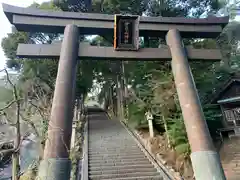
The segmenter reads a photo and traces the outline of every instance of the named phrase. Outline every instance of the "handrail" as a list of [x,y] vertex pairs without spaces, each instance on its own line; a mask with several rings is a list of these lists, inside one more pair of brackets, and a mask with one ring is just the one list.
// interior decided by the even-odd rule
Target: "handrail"
[[84,129],[83,138],[84,138],[83,143],[83,153],[82,160],[81,164],[82,162],[81,173],[81,180],[88,180],[88,116],[86,116],[86,120]]

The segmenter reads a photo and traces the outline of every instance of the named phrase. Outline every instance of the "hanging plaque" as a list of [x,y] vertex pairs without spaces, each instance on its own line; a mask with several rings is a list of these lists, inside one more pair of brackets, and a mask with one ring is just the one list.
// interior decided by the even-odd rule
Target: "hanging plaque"
[[117,50],[133,50],[135,51],[139,49],[139,16],[133,16],[119,15],[115,15],[114,30],[114,49]]

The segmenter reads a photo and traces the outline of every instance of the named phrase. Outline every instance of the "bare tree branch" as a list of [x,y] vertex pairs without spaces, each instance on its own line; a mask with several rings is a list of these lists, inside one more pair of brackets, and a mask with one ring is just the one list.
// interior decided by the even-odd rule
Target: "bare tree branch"
[[0,108],[0,111],[4,111],[4,110],[9,108],[10,107],[15,103],[17,103],[17,101],[19,101],[23,100],[23,98],[19,98],[21,99],[13,100],[5,106],[2,108]]
[[34,132],[38,138],[39,137],[40,137],[39,133],[36,127],[32,121],[30,119],[26,118],[20,113],[20,116],[22,120],[26,122],[31,126],[34,131]]
[[19,178],[20,165],[19,160],[19,150],[22,142],[21,138],[20,127],[20,102],[17,90],[16,85],[14,85],[10,79],[8,71],[5,69],[1,70],[0,71],[1,72],[5,72],[8,83],[10,84],[13,89],[13,92],[14,100],[16,104],[16,127],[15,125],[17,132],[16,143],[14,148],[10,150],[5,150],[12,153],[13,171],[12,175],[13,179],[14,180],[18,180]]
[[5,72],[7,79],[8,83],[13,87],[14,87],[14,85],[10,79],[8,71],[4,68],[5,69],[0,70],[0,72]]
[[41,107],[39,107],[36,105],[31,101],[29,101],[29,102],[32,106],[36,108],[43,120],[44,118],[45,120],[45,118],[40,108]]

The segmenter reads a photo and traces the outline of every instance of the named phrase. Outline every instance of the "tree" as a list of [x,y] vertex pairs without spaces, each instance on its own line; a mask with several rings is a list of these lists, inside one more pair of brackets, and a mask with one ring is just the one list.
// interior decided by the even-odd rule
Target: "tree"
[[103,3],[103,12],[109,14],[127,13],[138,15],[142,15],[146,10],[147,9],[148,1],[146,0],[104,0]]
[[61,10],[66,11],[83,12],[84,12],[88,11],[91,6],[91,0],[54,0],[52,1],[54,5],[60,8]]
[[29,37],[27,33],[23,32],[16,32],[15,28],[14,30],[13,28],[13,33],[8,34],[8,37],[3,38],[1,44],[5,55],[8,59],[7,60],[7,65],[9,68],[13,68],[17,70],[19,70],[21,66],[19,63],[18,59],[16,57],[16,52],[18,45],[18,43],[27,43],[29,39]]
[[[21,100],[19,96],[19,93],[15,84],[13,84],[9,77],[8,71],[5,69],[3,70],[0,71],[0,72],[4,71],[6,73],[7,81],[11,86],[12,87],[13,95],[13,100],[4,107],[0,109],[0,115],[7,117],[6,110],[14,104],[15,106],[15,120],[13,123],[13,125],[16,129],[16,138],[14,142],[14,148],[9,150],[5,150],[8,152],[11,152],[12,154],[12,179],[15,180],[19,180],[20,166],[19,158],[20,154],[19,152],[21,144],[21,140],[20,121],[20,112]],[[7,153],[5,152],[0,152],[3,153]]]
[[204,12],[215,11],[220,8],[218,1],[214,0],[202,0],[204,1],[196,0],[176,0],[178,1],[172,0],[151,0],[149,4],[149,9],[147,10],[147,14],[151,16],[162,16],[167,17],[186,16],[192,16],[196,17],[200,16]]
[[[7,70],[4,69],[0,71],[4,71],[6,74],[6,82],[10,85],[12,92],[12,97],[10,101],[5,103],[4,107],[0,107],[0,118],[6,120],[8,126],[13,126],[16,130],[16,139],[14,143],[14,148],[0,151],[0,153],[4,155],[8,153],[12,153],[12,177],[14,180],[18,180],[20,176],[20,161],[19,163],[20,149],[22,143],[31,133],[35,134],[42,144],[41,151],[43,152],[44,145],[46,132],[48,123],[48,119],[50,114],[49,102],[49,98],[45,96],[46,92],[43,93],[43,89],[46,91],[45,87],[40,84],[38,86],[38,92],[34,93],[34,97],[29,97],[27,102],[24,102],[24,94],[20,92],[23,90],[19,88],[18,84],[13,83]],[[36,86],[36,82],[31,86]],[[41,158],[43,154],[39,154],[40,158]]]

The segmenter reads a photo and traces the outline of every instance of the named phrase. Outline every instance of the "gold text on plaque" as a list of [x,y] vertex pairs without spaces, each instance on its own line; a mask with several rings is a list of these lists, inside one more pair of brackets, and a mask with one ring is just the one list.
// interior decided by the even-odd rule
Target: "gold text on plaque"
[[125,29],[124,36],[124,43],[127,44],[128,44],[129,40],[129,26],[127,25],[131,24],[129,22],[125,22],[124,25]]

